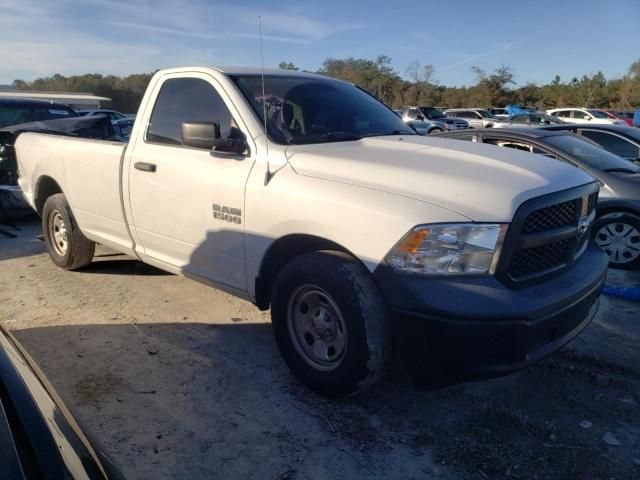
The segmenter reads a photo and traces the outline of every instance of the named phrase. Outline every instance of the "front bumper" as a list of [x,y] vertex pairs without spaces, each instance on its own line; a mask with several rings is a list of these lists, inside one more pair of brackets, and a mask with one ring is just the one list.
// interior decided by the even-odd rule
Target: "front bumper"
[[597,311],[599,297],[606,277],[607,257],[596,245],[590,245],[582,256],[568,271],[541,283],[517,290],[510,289],[491,276],[473,277],[424,277],[396,274],[390,267],[380,266],[373,274],[390,308],[397,330],[400,351],[416,387],[442,386],[469,380],[499,376],[527,367],[562,347],[586,327]]

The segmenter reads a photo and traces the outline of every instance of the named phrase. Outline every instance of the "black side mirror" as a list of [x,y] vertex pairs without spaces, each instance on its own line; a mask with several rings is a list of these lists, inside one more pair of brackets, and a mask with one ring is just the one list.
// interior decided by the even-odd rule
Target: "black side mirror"
[[248,148],[248,145],[245,138],[228,138],[224,139],[218,139],[214,140],[214,144],[215,150],[212,151],[212,153],[228,154],[233,155],[242,155],[246,153]]
[[210,150],[215,146],[215,142],[220,139],[220,125],[216,122],[182,122],[182,145]]

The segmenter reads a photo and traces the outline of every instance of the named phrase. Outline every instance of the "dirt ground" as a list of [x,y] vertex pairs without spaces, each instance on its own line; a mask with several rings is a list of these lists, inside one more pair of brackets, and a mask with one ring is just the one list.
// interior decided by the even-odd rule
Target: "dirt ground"
[[[16,334],[127,478],[365,479],[631,479],[640,477],[640,303],[603,296],[597,319],[568,347],[526,371],[500,379],[467,384],[429,392],[415,393],[397,365],[381,385],[354,399],[335,401],[324,400],[298,384],[280,358],[270,328],[268,314],[232,297],[189,280],[167,274],[129,258],[99,248],[94,265],[81,272],[64,272],[53,265],[37,237],[41,232],[37,220],[27,220],[0,232],[0,322]],[[640,273],[610,272],[609,285],[640,286]]]

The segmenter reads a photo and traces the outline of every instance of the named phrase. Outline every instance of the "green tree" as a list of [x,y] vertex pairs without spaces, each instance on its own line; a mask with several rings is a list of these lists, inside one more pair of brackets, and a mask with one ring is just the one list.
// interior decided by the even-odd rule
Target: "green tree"
[[278,68],[284,70],[298,71],[300,69],[293,64],[294,63],[289,62],[280,62]]

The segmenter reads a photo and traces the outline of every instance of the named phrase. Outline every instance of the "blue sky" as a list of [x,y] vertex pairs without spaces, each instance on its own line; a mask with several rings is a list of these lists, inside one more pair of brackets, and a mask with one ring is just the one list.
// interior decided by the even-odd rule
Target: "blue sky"
[[545,0],[473,1],[429,0],[396,2],[375,0],[306,2],[282,0],[277,2],[188,0],[0,0],[0,38],[3,54],[0,64],[0,85],[18,78],[26,80],[54,74],[111,73],[119,75],[147,72],[166,67],[190,65],[259,65],[258,16],[262,15],[265,66],[276,66],[281,61],[290,61],[304,69],[317,70],[325,58],[373,58],[379,54],[390,56],[397,71],[403,75],[409,62],[415,60],[436,67],[433,79],[444,85],[474,84],[473,64],[489,71],[503,64],[512,66],[518,83],[550,81],[557,73],[565,80],[601,69],[607,77],[622,76],[632,62],[640,57],[640,0]]

